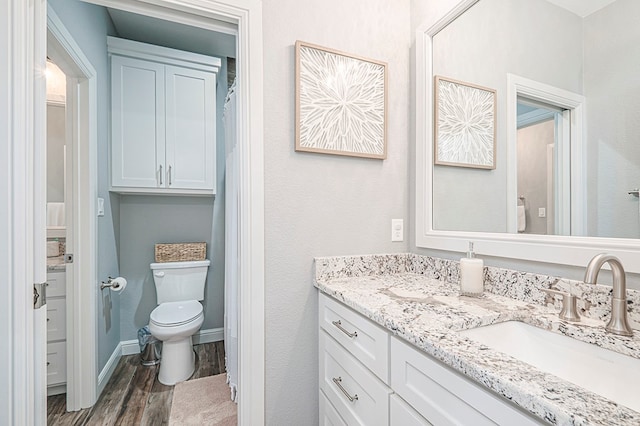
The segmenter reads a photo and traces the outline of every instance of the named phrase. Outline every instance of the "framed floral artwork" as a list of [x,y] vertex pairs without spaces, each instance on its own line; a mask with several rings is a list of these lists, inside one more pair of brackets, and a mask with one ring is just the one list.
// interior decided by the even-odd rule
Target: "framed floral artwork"
[[386,158],[387,149],[386,132],[387,98],[387,63],[364,58],[303,42],[296,41],[296,135],[295,150],[310,152],[382,159]]
[[496,90],[472,84],[437,76],[435,80],[434,157],[434,164],[441,165],[488,169],[495,169],[496,133]]

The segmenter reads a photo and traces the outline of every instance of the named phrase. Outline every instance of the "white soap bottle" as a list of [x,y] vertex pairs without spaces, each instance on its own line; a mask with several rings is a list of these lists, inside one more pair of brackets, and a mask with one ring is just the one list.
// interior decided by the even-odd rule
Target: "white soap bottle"
[[482,259],[475,258],[475,254],[473,250],[473,242],[469,242],[469,250],[466,258],[460,258],[460,289],[461,295],[478,297],[482,295],[483,291],[483,280],[484,276],[483,271],[484,263]]

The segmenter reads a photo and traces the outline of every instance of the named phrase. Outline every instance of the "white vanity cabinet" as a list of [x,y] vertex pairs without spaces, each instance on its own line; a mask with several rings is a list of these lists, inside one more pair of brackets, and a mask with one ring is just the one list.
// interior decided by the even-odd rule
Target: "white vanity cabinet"
[[[320,418],[327,424],[341,424],[340,421],[348,425],[387,425],[389,417],[389,396],[392,392],[388,385],[389,380],[388,373],[389,333],[381,327],[321,293],[319,303],[319,315],[320,325],[319,338],[320,364],[319,368],[320,398],[327,399],[320,409]],[[336,413],[341,421],[335,420]]]
[[63,271],[47,272],[47,381],[48,395],[53,395],[66,392],[66,273]]
[[506,400],[443,364],[415,347],[396,337],[392,337],[388,331],[346,306],[320,292],[319,299],[319,380],[320,384],[319,397],[320,425],[383,425],[402,426],[455,425],[465,424],[482,425],[508,424],[527,425],[540,425],[545,423],[518,408]]
[[206,195],[215,195],[216,129],[216,79],[221,63],[221,59],[112,37],[108,37],[108,48],[111,64],[111,190],[115,192]]

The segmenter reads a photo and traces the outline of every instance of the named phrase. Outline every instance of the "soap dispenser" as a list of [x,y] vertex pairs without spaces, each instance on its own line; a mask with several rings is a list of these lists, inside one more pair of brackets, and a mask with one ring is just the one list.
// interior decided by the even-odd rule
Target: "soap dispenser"
[[484,276],[483,271],[484,264],[482,259],[476,258],[473,249],[473,242],[469,242],[469,250],[466,258],[460,258],[460,289],[461,295],[477,297],[481,296],[483,292],[483,280]]

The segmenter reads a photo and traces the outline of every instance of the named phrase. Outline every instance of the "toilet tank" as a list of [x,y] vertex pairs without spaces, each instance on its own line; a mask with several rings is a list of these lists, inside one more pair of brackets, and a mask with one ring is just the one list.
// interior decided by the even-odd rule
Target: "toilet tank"
[[210,262],[208,259],[203,261],[170,262],[164,263],[151,263],[151,267],[156,289],[157,297],[157,303],[171,302],[191,300],[196,300],[200,301],[204,299],[204,291],[207,273]]

